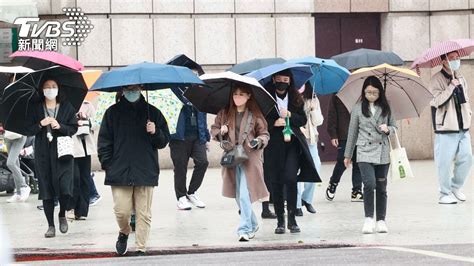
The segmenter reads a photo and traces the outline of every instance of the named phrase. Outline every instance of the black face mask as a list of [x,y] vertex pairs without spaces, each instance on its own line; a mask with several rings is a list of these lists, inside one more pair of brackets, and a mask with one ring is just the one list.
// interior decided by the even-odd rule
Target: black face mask
[[280,91],[285,91],[289,88],[289,84],[284,82],[276,82],[275,84],[275,88]]

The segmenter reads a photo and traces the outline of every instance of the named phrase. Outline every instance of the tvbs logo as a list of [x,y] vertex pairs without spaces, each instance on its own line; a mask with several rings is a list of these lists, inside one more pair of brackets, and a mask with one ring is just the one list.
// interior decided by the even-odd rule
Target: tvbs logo
[[[35,47],[35,44],[42,43],[46,40],[46,44],[56,43],[56,47],[57,45],[58,38],[61,38],[63,46],[70,46],[81,45],[94,27],[84,14],[80,8],[63,8],[64,14],[68,17],[68,21],[55,21],[49,20],[40,22],[40,18],[26,17],[17,18],[13,23],[21,26],[20,27],[18,35],[19,39],[19,50],[40,50],[41,47]],[[26,46],[31,43],[31,48]]]

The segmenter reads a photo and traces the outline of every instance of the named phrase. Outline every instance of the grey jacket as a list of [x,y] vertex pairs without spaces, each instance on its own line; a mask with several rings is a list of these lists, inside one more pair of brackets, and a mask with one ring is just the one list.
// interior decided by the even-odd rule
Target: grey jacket
[[382,124],[387,124],[392,134],[396,128],[396,122],[393,116],[383,117],[382,115],[382,110],[379,106],[375,106],[376,110],[374,115],[367,118],[362,113],[361,104],[359,101],[352,110],[345,152],[345,158],[352,158],[355,147],[357,146],[357,162],[363,162],[377,164],[386,164],[390,163],[390,156],[389,135],[386,134],[380,131],[378,127]]

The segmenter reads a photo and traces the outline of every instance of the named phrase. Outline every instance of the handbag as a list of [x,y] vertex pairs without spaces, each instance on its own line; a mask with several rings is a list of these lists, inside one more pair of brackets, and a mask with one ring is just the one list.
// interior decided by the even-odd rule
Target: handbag
[[68,136],[60,136],[58,137],[57,138],[57,145],[58,159],[64,159],[73,158],[74,145],[72,137]]
[[11,131],[6,130],[4,134],[4,138],[10,140],[14,140],[18,139],[22,137],[22,135]]
[[407,155],[405,148],[401,147],[397,132],[396,128],[394,131],[395,133],[396,145],[397,145],[394,149],[389,137],[390,151],[390,172],[392,179],[397,179],[397,180],[401,179],[412,178],[414,177]]
[[[56,136],[57,144],[57,149],[58,159],[62,160],[67,159],[73,158],[74,150],[74,143],[72,137],[68,136],[58,136],[57,138]],[[50,143],[52,140],[52,129],[50,125],[48,125],[47,128],[47,135],[51,136]],[[54,112],[54,117],[56,120],[57,112],[59,105],[57,105]],[[49,117],[46,106],[44,106],[44,109],[45,117]]]
[[[222,140],[222,135],[218,134],[220,142],[220,146],[224,149],[224,153],[223,154],[220,162],[221,166],[228,168],[233,168],[242,163],[248,160],[248,156],[244,149],[243,144],[237,143],[233,148],[225,150],[225,144],[229,146],[230,142],[226,140]],[[253,114],[250,111],[247,118],[247,121],[243,135],[243,143],[247,137]]]

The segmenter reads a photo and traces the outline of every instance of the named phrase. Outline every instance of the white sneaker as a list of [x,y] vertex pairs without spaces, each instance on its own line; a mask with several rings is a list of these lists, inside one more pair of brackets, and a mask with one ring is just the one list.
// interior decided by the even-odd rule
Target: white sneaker
[[362,231],[363,234],[370,234],[374,233],[374,222],[373,218],[369,217],[366,217],[365,220]]
[[377,232],[380,233],[388,233],[388,229],[384,220],[380,220],[378,221],[377,222]]
[[192,204],[199,208],[205,208],[206,206],[206,204],[199,199],[196,194],[189,194],[191,195],[187,195],[187,197]]
[[457,200],[462,201],[466,201],[466,197],[464,193],[457,189],[453,189],[452,192],[452,193]]
[[7,201],[8,203],[12,203],[21,202],[21,196],[17,194],[15,194],[11,196]]
[[31,190],[32,189],[28,186],[24,187],[21,187],[20,190],[20,201],[25,202],[29,197]]
[[243,235],[239,235],[239,241],[242,242],[248,242],[250,239],[248,235],[246,234],[241,234]]
[[74,209],[72,209],[66,212],[66,218],[69,220],[74,220],[75,218],[75,213]]
[[180,197],[177,203],[177,206],[179,210],[191,210],[192,208],[192,207],[189,201],[186,196],[181,196],[183,197]]
[[447,195],[445,195],[441,196],[439,200],[439,204],[456,204],[457,202],[457,201],[456,197],[451,194]]
[[259,225],[258,224],[254,231],[248,234],[249,239],[253,239],[254,238],[256,233],[259,229]]

